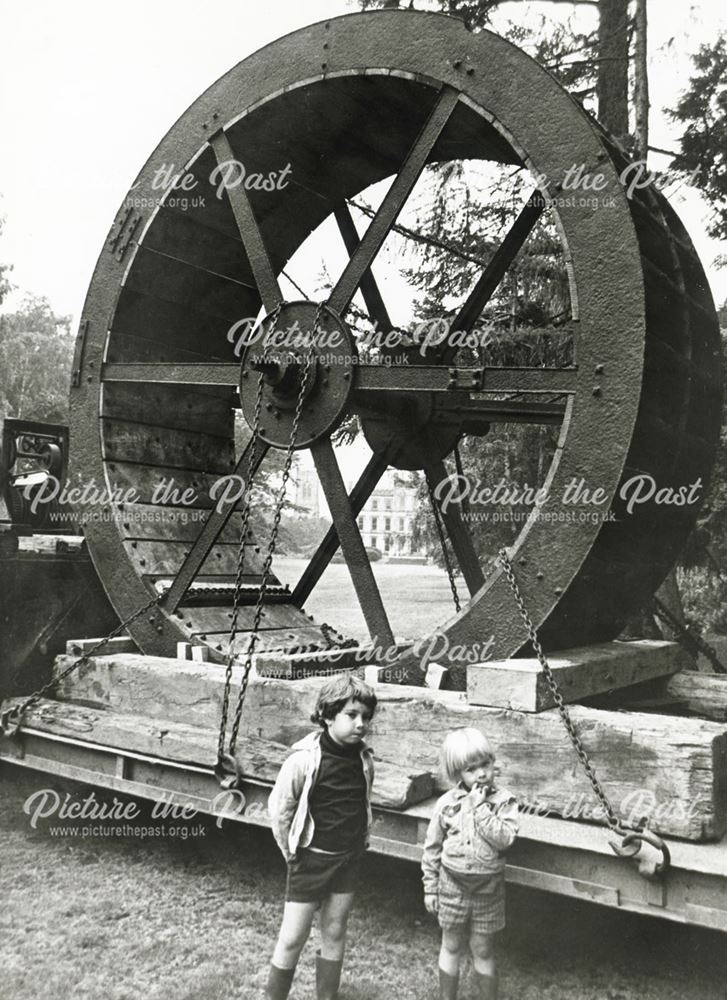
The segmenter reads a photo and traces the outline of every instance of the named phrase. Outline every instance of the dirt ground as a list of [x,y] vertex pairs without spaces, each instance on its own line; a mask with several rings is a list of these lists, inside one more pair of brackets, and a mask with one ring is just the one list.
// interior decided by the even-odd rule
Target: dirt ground
[[[89,789],[51,782],[47,777],[4,766],[0,776],[0,999],[18,1000],[259,1000],[281,910],[285,868],[268,831],[252,827],[217,828],[211,821],[183,823],[152,816],[145,805],[134,823],[157,834],[80,836],[84,820],[58,822],[57,815],[39,820],[35,830],[23,808],[30,796],[46,788],[80,802]],[[727,996],[727,942],[724,936],[509,886],[508,925],[499,948],[503,1000],[684,1000],[724,1000]],[[363,887],[351,920],[347,961],[341,1000],[436,1000],[437,927],[423,909],[417,865],[370,855]],[[313,998],[313,940],[304,953],[290,1000]],[[465,1000],[473,997],[468,971],[460,995]]]

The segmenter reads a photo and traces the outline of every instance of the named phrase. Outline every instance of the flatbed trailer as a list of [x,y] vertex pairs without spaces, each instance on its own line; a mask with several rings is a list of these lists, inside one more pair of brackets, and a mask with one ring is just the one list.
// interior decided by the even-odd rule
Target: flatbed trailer
[[[727,839],[710,844],[669,840],[671,863],[666,872],[654,879],[643,878],[630,860],[617,857],[609,846],[610,834],[604,826],[524,813],[519,837],[507,857],[506,880],[511,883],[685,924],[727,931]],[[222,817],[224,821],[269,827],[267,804],[271,783],[245,778],[239,792],[223,792],[212,768],[186,764],[24,727],[18,738],[0,740],[0,758],[3,768],[21,768],[115,792],[138,799],[191,809],[201,814]],[[418,863],[429,818],[436,800],[432,798],[402,811],[375,808],[371,848],[376,853]]]

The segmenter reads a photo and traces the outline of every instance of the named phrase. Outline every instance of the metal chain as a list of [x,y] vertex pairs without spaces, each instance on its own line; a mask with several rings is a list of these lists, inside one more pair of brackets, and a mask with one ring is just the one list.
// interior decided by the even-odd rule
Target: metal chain
[[654,601],[655,613],[671,628],[679,642],[696,658],[696,654],[700,652],[711,662],[717,673],[727,673],[727,667],[721,661],[715,648],[703,638],[696,626],[689,624],[682,624],[659,598],[655,596]]
[[293,418],[291,432],[281,477],[281,482],[275,503],[275,511],[266,555],[262,571],[262,577],[254,612],[250,638],[246,651],[238,698],[226,756],[224,752],[224,740],[227,722],[227,707],[229,703],[229,690],[234,652],[231,642],[227,653],[229,683],[226,687],[225,711],[221,723],[218,750],[218,765],[225,756],[233,757],[241,722],[242,713],[252,666],[273,558],[275,551],[285,495],[301,418],[312,360],[316,334],[318,330],[323,302],[316,309],[312,336],[306,351],[300,389]]
[[[454,450],[454,455],[456,472],[460,479],[466,481],[459,449],[459,444],[456,444]],[[469,497],[465,494],[462,498],[461,505],[463,514],[469,519],[470,511]],[[480,367],[486,367],[481,362]]]
[[[231,692],[234,657],[234,643],[238,630],[239,610],[244,574],[246,543],[252,506],[252,496],[255,454],[257,448],[262,407],[264,383],[264,375],[262,370],[259,374],[249,448],[249,458],[242,509],[236,575],[233,596],[233,607],[226,659],[225,679],[217,753],[219,766],[225,752],[224,747]],[[274,333],[276,324],[284,304],[282,299],[271,314],[267,333]],[[263,339],[263,360],[266,360],[266,345]]]
[[76,659],[56,676],[31,695],[22,703],[3,713],[0,723],[0,730],[5,730],[9,723],[14,733],[22,723],[24,714],[35,705],[55,688],[83,663],[88,661],[96,652],[112,639],[121,634],[132,623],[138,618],[160,602],[167,592],[167,588],[121,622],[105,637],[101,639],[84,654]]
[[598,778],[577,732],[552,671],[541,645],[535,628],[524,603],[507,551],[503,547],[497,555],[512,591],[531,643],[542,668],[550,691],[573,746],[580,760],[594,793],[604,809],[607,823],[610,829],[622,836],[627,828],[618,818],[611,803]]
[[461,605],[455,580],[455,576],[447,548],[444,530],[441,518],[441,513],[437,505],[433,489],[430,482],[427,480],[428,493],[431,506],[448,577],[454,604],[457,613],[461,612]]

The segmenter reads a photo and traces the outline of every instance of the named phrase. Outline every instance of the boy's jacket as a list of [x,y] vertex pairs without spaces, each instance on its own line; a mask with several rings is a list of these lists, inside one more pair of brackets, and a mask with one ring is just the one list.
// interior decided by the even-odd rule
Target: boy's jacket
[[498,874],[504,871],[505,863],[502,853],[512,845],[518,832],[518,806],[515,798],[507,791],[494,789],[475,807],[471,794],[461,783],[439,798],[429,824],[423,850],[422,865],[425,894],[437,894],[441,865],[454,873],[467,874]]
[[[273,834],[286,860],[290,860],[300,847],[307,847],[313,838],[314,824],[309,808],[309,799],[319,771],[321,761],[320,732],[313,732],[293,745],[291,754],[282,765],[269,799],[268,808],[272,821]],[[362,743],[360,752],[367,788],[367,820],[369,829],[372,821],[370,801],[374,775],[373,751]]]

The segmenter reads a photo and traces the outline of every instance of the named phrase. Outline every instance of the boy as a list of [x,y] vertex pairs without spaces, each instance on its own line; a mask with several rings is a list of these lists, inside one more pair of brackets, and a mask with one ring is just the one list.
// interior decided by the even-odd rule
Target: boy
[[374,774],[372,752],[363,742],[378,702],[372,688],[353,674],[340,674],[322,685],[311,720],[321,726],[321,731],[310,734],[294,745],[292,754],[284,762],[268,802],[275,837],[288,865],[284,914],[270,968],[267,989],[267,1000],[284,1000],[288,995],[299,956],[309,936],[315,911],[320,908],[321,948],[316,957],[317,1000],[336,1000],[345,946],[346,929],[371,822],[370,797]]
[[475,728],[464,728],[447,733],[442,748],[442,765],[448,780],[456,785],[438,800],[427,831],[422,858],[425,904],[428,911],[438,916],[442,937],[439,961],[440,1000],[456,1000],[460,961],[470,932],[469,940],[480,1000],[494,1000],[498,994],[494,953],[494,933],[505,927],[504,866],[503,852],[512,845],[516,837],[518,809],[514,796],[493,786],[494,756],[484,735]]

